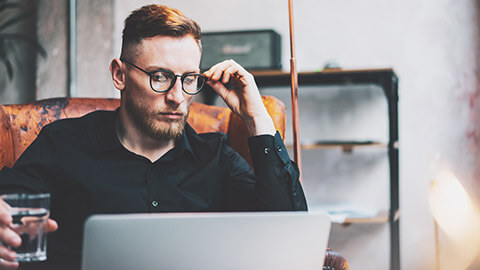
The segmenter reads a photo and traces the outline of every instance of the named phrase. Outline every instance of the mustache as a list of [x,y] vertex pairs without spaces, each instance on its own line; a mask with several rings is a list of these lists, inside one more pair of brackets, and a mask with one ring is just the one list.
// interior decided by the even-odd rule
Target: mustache
[[157,110],[156,113],[157,114],[173,114],[188,115],[189,111],[189,108],[170,108],[166,107],[168,108],[162,108],[161,110]]
[[180,110],[181,111],[177,110],[161,110],[163,111],[158,111],[155,113],[160,114],[178,114],[185,115],[189,112],[185,110],[186,111]]

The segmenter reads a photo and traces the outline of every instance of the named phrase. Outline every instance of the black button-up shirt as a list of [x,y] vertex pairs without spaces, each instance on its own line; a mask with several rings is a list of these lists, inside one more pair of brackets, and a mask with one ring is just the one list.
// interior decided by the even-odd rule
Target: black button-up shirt
[[48,252],[48,261],[42,264],[50,269],[74,269],[79,267],[83,225],[87,217],[93,214],[106,213],[200,212],[211,211],[242,211],[307,210],[306,201],[298,177],[298,167],[289,159],[287,151],[278,132],[275,136],[266,135],[251,137],[248,141],[255,170],[255,175],[246,161],[236,152],[227,145],[225,136],[219,133],[197,134],[187,123],[184,133],[175,141],[175,147],[153,163],[149,159],[131,152],[122,146],[116,134],[115,128],[118,112],[98,111],[80,118],[60,120],[44,127],[37,138],[18,160],[12,169],[4,168],[0,173],[0,193],[17,192],[49,192],[52,196],[51,217],[59,223],[59,230],[49,235]]

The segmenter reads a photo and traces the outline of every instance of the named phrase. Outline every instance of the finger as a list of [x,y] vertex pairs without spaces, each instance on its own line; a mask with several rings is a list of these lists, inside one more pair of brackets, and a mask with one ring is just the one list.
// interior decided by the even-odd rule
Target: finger
[[13,220],[11,215],[8,210],[11,208],[7,203],[0,199],[0,226],[1,224],[6,225],[11,224]]
[[241,65],[234,61],[235,60],[230,59],[222,63],[222,65],[221,65],[223,68],[225,70],[231,67],[234,69],[234,73],[241,77],[244,76],[248,75],[248,71],[241,66]]
[[46,223],[46,230],[44,231],[48,232],[52,232],[57,230],[58,229],[58,225],[56,221],[52,219],[48,219]]
[[216,80],[218,81],[222,77],[224,70],[225,70],[231,66],[234,65],[238,65],[235,61],[231,60],[226,60],[224,61],[219,63],[213,66],[206,72],[203,74],[206,76],[210,79],[212,80]]
[[0,242],[2,242],[7,245],[14,247],[18,247],[21,245],[21,241],[22,241],[19,235],[14,231],[10,228],[6,226],[2,226],[1,228],[0,226]]
[[215,81],[211,80],[206,82],[214,91],[222,97],[224,97],[227,95],[228,89],[225,85],[218,81]]
[[17,256],[15,252],[2,245],[0,245],[0,258],[4,260],[5,261],[9,261],[13,262]]
[[7,209],[7,210],[11,208],[11,206],[2,199],[0,199],[0,205]]
[[18,269],[19,265],[19,264],[20,263],[16,262],[7,261],[0,259],[0,267],[1,269],[10,270]]
[[211,70],[210,80],[218,81],[222,78],[223,74],[223,70],[226,68],[222,66],[218,66]]
[[218,63],[212,66],[208,71],[204,72],[204,75],[210,78],[211,78],[212,74],[217,70],[219,66],[223,65],[225,61],[224,62]]
[[235,73],[236,75],[238,71],[238,67],[234,66],[230,66],[225,70],[223,72],[223,77],[222,81],[224,84],[229,82],[231,78],[232,77],[236,78]]
[[247,85],[253,82],[254,82],[253,76],[239,64],[232,60],[224,64],[223,62],[221,66],[217,66],[213,71],[215,72],[219,72],[219,68],[221,70],[223,78],[221,77],[212,76],[212,79],[222,80],[223,83],[231,82],[233,77],[235,79],[235,83],[246,86]]
[[218,64],[211,67],[210,68],[209,70],[204,72],[203,75],[207,77],[209,79],[207,80],[212,80],[212,76],[215,72],[216,68],[218,65]]

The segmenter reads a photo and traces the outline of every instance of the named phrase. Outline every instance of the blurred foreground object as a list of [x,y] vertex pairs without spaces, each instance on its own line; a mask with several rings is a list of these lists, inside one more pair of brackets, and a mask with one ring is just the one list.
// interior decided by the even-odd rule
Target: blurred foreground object
[[19,44],[27,44],[34,48],[41,56],[45,58],[47,54],[43,47],[38,43],[36,39],[23,33],[13,32],[9,29],[16,26],[17,28],[19,23],[30,18],[33,13],[29,11],[25,11],[23,6],[17,2],[6,0],[0,0],[0,62],[2,62],[6,69],[9,80],[13,78],[15,66],[19,64],[20,60],[21,50]]
[[[438,263],[437,268],[444,269],[466,269],[470,266],[480,250],[480,216],[477,208],[472,201],[464,188],[455,176],[450,172],[446,170],[440,170],[434,177],[431,183],[429,194],[429,198],[430,208],[436,223],[442,230],[445,234],[447,239],[441,243],[437,240],[437,249],[448,255],[441,256],[441,263]],[[436,235],[436,239],[440,236]]]
[[330,249],[327,249],[325,257],[324,265],[323,270],[349,270],[349,266],[347,260],[339,253]]

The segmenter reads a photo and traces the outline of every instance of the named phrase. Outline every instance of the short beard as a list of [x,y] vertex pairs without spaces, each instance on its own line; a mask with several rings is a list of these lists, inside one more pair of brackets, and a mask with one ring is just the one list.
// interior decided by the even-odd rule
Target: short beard
[[179,137],[183,134],[183,130],[188,116],[189,111],[188,108],[186,113],[182,119],[177,121],[167,121],[159,123],[155,120],[156,114],[161,112],[154,112],[154,115],[150,115],[147,110],[143,104],[139,104],[134,102],[130,97],[126,96],[125,101],[125,109],[128,114],[136,127],[144,134],[156,140],[170,140],[175,139]]

